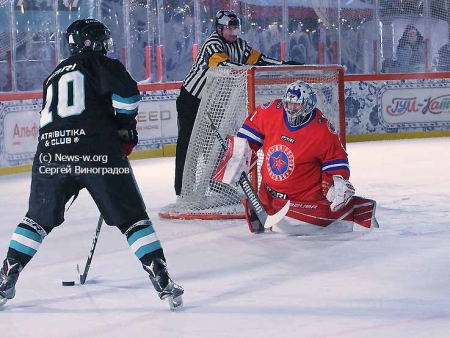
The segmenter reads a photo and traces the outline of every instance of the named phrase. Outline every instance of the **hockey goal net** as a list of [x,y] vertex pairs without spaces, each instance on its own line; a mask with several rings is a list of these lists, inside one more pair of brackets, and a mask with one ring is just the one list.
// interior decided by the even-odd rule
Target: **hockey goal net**
[[[177,199],[176,203],[170,204],[161,209],[159,216],[163,218],[176,219],[235,219],[244,218],[244,210],[240,200],[245,197],[240,187],[215,182],[211,179],[223,153],[222,149],[212,130],[209,122],[205,117],[208,112],[213,122],[224,139],[230,134],[236,134],[248,114],[254,111],[256,106],[282,97],[288,85],[294,81],[301,80],[310,84],[315,91],[318,101],[317,107],[322,111],[335,127],[345,147],[345,119],[343,69],[340,65],[333,66],[289,66],[267,67],[244,67],[234,68],[216,67],[209,70],[204,92],[194,126],[188,150],[184,169],[182,193]],[[249,175],[257,186],[257,170]]]

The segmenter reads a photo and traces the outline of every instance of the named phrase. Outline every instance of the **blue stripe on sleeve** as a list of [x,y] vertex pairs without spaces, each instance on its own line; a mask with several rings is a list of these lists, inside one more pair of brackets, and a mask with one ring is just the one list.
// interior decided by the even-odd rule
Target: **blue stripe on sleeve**
[[112,96],[112,100],[115,101],[125,104],[133,104],[140,101],[141,99],[141,94],[139,94],[129,97],[121,97],[120,95],[114,94]]
[[125,114],[127,114],[131,115],[132,114],[137,113],[138,109],[138,108],[132,110],[124,109],[119,109],[117,108],[115,109],[116,113]]
[[138,107],[140,102],[141,96],[140,94],[125,98],[120,96],[116,94],[112,94],[112,104],[116,112],[116,113],[123,114],[129,114],[129,115],[137,113]]
[[347,159],[336,159],[338,160],[334,160],[322,163],[322,171],[324,172],[341,170],[345,170],[349,172],[350,172],[349,164]]
[[245,124],[238,130],[237,137],[239,137],[247,139],[249,143],[256,145],[259,149],[261,147],[264,141],[264,135],[263,135],[252,128]]

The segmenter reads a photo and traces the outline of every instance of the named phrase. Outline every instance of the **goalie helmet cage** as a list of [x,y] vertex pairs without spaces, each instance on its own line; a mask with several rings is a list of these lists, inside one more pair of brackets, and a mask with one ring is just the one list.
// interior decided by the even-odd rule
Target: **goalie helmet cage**
[[[314,66],[235,67],[216,67],[208,69],[207,80],[188,148],[184,170],[182,191],[176,202],[163,207],[159,213],[160,218],[175,219],[240,219],[245,218],[244,210],[240,200],[245,197],[242,188],[212,181],[212,177],[223,153],[222,148],[215,136],[205,115],[209,113],[210,117],[224,139],[230,134],[236,134],[248,114],[253,112],[258,105],[282,98],[289,83],[301,80],[311,85],[317,96],[317,106],[332,123],[345,148],[344,72],[341,65]],[[255,188],[258,183],[259,168],[248,174]],[[258,153],[258,168],[262,162],[262,151]]]

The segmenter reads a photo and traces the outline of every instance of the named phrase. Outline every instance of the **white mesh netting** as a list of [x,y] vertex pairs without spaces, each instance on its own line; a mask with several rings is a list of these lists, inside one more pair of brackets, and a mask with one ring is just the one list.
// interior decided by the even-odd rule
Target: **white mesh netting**
[[345,137],[345,129],[342,125],[344,111],[341,104],[339,81],[343,81],[342,76],[342,68],[338,66],[296,66],[292,67],[241,67],[232,69],[223,67],[211,68],[208,72],[208,77],[189,145],[184,171],[182,192],[175,203],[168,205],[161,209],[159,215],[164,218],[185,219],[221,219],[244,218],[244,211],[240,202],[244,195],[240,187],[215,182],[211,179],[223,153],[221,146],[215,137],[210,125],[205,117],[208,112],[223,138],[230,134],[236,134],[248,114],[255,106],[282,97],[286,89],[287,85],[299,79],[309,83],[315,89],[318,99],[318,106],[341,133]]

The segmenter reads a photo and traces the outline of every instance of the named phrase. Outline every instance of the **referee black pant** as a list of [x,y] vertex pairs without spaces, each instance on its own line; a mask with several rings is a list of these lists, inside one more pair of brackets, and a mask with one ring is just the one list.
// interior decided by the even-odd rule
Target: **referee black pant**
[[176,101],[178,132],[178,136],[176,148],[175,169],[175,179],[174,186],[176,195],[181,195],[183,174],[186,157],[189,143],[200,103],[200,100],[191,94],[182,86],[178,97]]

